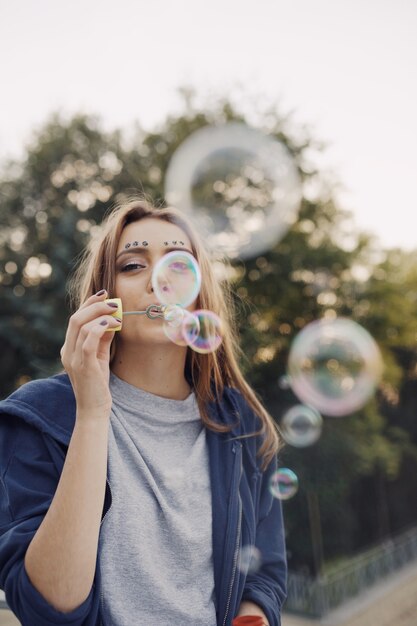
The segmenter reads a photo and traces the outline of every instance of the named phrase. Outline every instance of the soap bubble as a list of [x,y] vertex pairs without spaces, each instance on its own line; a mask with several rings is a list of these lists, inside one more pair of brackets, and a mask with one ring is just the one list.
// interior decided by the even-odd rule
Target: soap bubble
[[305,405],[299,404],[290,408],[284,415],[280,423],[280,430],[286,442],[296,447],[305,447],[311,445],[317,441],[321,434],[323,420],[319,412],[312,407]]
[[182,328],[183,337],[188,345],[195,351],[204,354],[213,352],[218,348],[222,341],[222,322],[218,315],[208,310],[201,309],[193,312],[191,316],[197,318],[199,325],[199,329],[196,333],[196,326],[189,317],[183,321]]
[[298,489],[298,479],[295,473],[291,470],[287,468],[280,468],[272,474],[269,484],[269,490],[274,497],[284,501],[294,496]]
[[[178,324],[178,318],[167,320],[164,319],[163,328],[165,334],[171,341],[177,345],[182,346],[190,345],[189,341],[196,339],[200,331],[200,326],[199,319],[192,313],[185,309],[181,309],[181,320]],[[186,325],[187,332],[187,336],[184,337],[183,325]]]
[[189,346],[195,351],[203,354],[213,352],[217,349],[222,340],[222,326],[220,318],[212,312],[207,310],[199,310],[191,312],[176,305],[168,305],[164,310],[164,318],[163,329],[167,337],[174,343],[181,346]]
[[178,305],[174,304],[169,304],[164,307],[163,312],[163,318],[166,323],[174,327],[180,326],[184,318],[185,313],[185,309],[184,309]]
[[162,256],[156,264],[152,273],[152,285],[155,295],[162,304],[178,304],[185,307],[195,301],[199,292],[201,284],[201,274],[199,266],[196,259],[190,253],[183,251],[173,251]]
[[293,391],[302,401],[314,407],[320,412],[328,415],[339,416],[349,414],[363,406],[372,395],[382,373],[382,358],[377,344],[368,332],[358,324],[348,319],[339,318],[332,320],[320,320],[310,323],[297,335],[290,349],[288,368]]
[[167,170],[165,182],[165,194],[167,201],[194,217],[194,223],[213,252],[219,256],[226,254],[230,257],[252,258],[273,247],[296,221],[301,201],[301,181],[294,159],[283,143],[242,123],[233,122],[220,126],[207,126],[194,132],[181,144],[172,157]]
[[251,545],[247,545],[242,547],[240,552],[239,569],[244,575],[254,573],[258,571],[260,567],[262,562],[261,553],[255,546]]

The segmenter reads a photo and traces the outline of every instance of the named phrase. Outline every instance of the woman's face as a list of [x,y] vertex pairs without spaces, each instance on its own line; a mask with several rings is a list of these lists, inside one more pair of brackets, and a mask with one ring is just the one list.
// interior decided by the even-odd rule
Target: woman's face
[[[154,266],[162,256],[175,249],[184,250],[193,254],[190,240],[184,231],[177,225],[155,218],[145,218],[125,226],[119,241],[116,257],[116,268],[115,297],[121,298],[123,306],[123,311],[132,311],[145,310],[149,304],[160,304],[152,289],[151,279]],[[150,319],[145,315],[137,316],[124,316],[120,337],[121,341],[171,343],[163,331],[163,322],[160,318]],[[194,303],[186,308],[192,311],[195,307]],[[127,243],[131,245],[126,248]]]

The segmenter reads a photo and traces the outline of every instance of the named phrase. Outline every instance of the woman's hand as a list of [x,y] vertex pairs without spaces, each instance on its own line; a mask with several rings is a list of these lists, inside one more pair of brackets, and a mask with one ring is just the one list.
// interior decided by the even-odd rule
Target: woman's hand
[[112,402],[109,386],[109,372],[110,348],[115,332],[105,332],[118,328],[121,321],[111,315],[117,308],[104,301],[107,296],[106,290],[92,296],[71,316],[67,330],[65,342],[61,350],[61,359],[64,367],[70,379],[76,399],[77,407],[77,418],[90,419],[108,417],[110,413]]
[[248,601],[242,601],[240,605],[239,611],[236,617],[247,616],[258,616],[263,618],[264,624],[265,626],[269,626],[269,623],[264,613],[260,607],[256,604],[252,602]]

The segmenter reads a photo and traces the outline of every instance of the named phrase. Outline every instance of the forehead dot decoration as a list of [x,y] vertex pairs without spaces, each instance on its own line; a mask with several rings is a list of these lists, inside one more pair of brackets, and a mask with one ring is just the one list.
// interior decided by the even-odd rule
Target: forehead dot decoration
[[[140,245],[140,241],[133,241],[133,242],[125,244],[124,249],[128,249],[131,247],[136,247]],[[174,246],[175,245],[179,244],[183,246],[186,244],[182,241],[178,241],[176,240],[171,242]],[[146,240],[141,242],[144,247],[146,247],[150,244]],[[163,242],[164,246],[169,246],[170,242],[165,241]]]

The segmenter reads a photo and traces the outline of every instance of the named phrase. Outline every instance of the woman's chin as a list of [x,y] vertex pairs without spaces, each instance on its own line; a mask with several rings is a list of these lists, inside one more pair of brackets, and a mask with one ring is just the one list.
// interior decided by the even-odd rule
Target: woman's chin
[[162,345],[171,346],[175,345],[166,335],[161,324],[155,324],[153,327],[143,328],[139,331],[135,333],[130,332],[125,334],[126,335],[121,334],[121,341],[125,340],[128,344],[131,342],[137,344],[150,345]]

